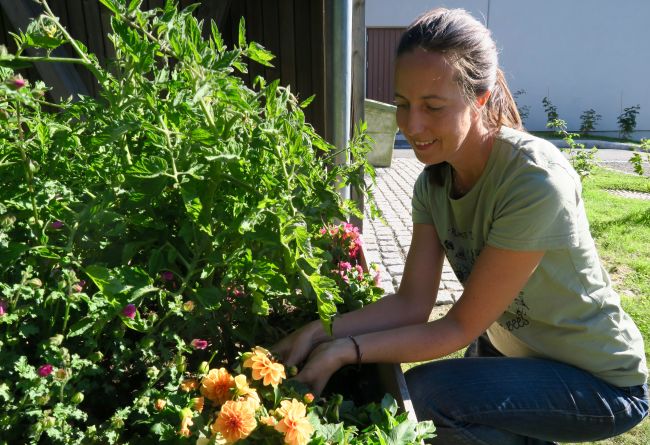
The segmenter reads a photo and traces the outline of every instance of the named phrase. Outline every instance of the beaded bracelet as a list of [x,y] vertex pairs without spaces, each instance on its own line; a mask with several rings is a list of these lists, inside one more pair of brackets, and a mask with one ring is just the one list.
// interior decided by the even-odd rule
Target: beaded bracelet
[[360,370],[361,366],[362,352],[361,354],[360,348],[356,339],[352,336],[347,337],[351,340],[355,348],[356,356],[357,371],[358,370]]

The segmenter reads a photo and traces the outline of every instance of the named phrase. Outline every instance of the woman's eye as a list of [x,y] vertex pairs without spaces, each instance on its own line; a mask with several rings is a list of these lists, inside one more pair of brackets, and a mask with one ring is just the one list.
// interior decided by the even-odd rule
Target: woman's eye
[[441,110],[441,107],[437,107],[427,106],[427,110],[432,111],[437,111]]

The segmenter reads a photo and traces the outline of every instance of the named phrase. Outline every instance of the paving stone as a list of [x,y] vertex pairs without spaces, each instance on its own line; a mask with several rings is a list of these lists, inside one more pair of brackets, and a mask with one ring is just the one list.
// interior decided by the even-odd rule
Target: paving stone
[[404,261],[400,258],[384,258],[383,260],[383,264],[387,266],[396,266],[398,265],[402,267],[403,270],[404,265]]
[[395,265],[387,266],[388,273],[392,276],[398,275],[402,275],[404,267],[403,264],[401,265]]
[[436,305],[449,304],[453,304],[454,300],[452,294],[446,290],[442,289],[439,289],[437,296],[436,303]]

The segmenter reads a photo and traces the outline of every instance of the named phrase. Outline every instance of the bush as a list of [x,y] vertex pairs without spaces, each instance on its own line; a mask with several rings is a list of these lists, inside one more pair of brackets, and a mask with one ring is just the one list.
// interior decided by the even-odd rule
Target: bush
[[546,123],[547,128],[556,129],[557,131],[557,127],[553,127],[555,126],[551,125],[559,120],[559,116],[556,105],[555,107],[552,103],[548,97],[544,97],[542,101],[545,112],[547,116],[547,125]]
[[580,132],[585,135],[595,130],[596,123],[603,117],[601,115],[596,113],[594,109],[590,109],[583,112],[580,117],[581,123]]
[[[0,53],[0,139],[0,167],[4,183],[0,190],[0,326],[0,437],[10,443],[159,443],[162,439],[177,443],[196,443],[197,432],[209,433],[205,424],[186,421],[189,408],[195,421],[197,409],[183,388],[212,368],[234,369],[242,353],[256,345],[271,344],[298,325],[319,316],[326,325],[337,312],[366,304],[381,295],[371,275],[359,270],[358,230],[346,225],[331,225],[359,213],[353,202],[342,199],[336,189],[349,184],[363,194],[367,192],[362,172],[373,174],[365,159],[369,146],[361,128],[348,147],[355,161],[348,165],[331,165],[336,151],[305,122],[302,106],[288,89],[258,77],[253,87],[246,86],[237,74],[246,71],[245,58],[268,65],[273,56],[255,42],[247,42],[242,20],[237,47],[227,48],[213,22],[208,40],[189,8],[179,12],[171,1],[155,11],[139,11],[139,1],[101,0],[112,13],[112,40],[117,56],[108,72],[81,43],[72,39],[43,1],[46,13],[16,37],[18,54]],[[50,52],[65,43],[75,51],[75,58],[63,61],[80,65],[94,74],[100,86],[99,97],[48,104],[43,83],[32,85],[11,71],[41,60],[62,62]],[[38,56],[23,56],[26,48],[38,52]]]
[[640,110],[640,105],[636,105],[625,108],[621,114],[617,118],[620,134],[622,138],[628,138],[635,129],[636,127],[636,118]]

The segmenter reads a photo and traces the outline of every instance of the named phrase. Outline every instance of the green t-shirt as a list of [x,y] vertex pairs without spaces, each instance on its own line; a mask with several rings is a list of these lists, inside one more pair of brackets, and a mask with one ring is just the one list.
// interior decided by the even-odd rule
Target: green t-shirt
[[602,268],[590,233],[581,195],[580,179],[560,151],[550,143],[523,132],[503,127],[496,139],[486,167],[479,180],[466,195],[458,199],[450,198],[451,184],[448,170],[442,186],[431,185],[426,171],[421,174],[415,184],[412,204],[414,224],[433,224],[454,272],[462,284],[466,281],[478,256],[485,245],[512,250],[544,250],[545,254],[534,273],[511,305],[488,330],[488,335],[496,347],[506,356],[529,356],[554,359],[579,367],[617,386],[633,386],[645,383],[648,373],[645,358],[643,340],[633,320],[621,309],[619,297],[613,289],[606,271]]

